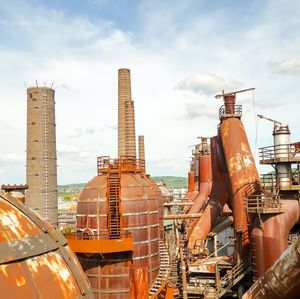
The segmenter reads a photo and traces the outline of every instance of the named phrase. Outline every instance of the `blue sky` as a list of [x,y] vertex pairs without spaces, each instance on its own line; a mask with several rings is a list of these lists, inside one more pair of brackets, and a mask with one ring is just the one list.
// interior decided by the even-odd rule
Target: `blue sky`
[[149,172],[153,175],[185,175],[188,169],[190,153],[189,145],[197,143],[197,136],[212,136],[216,134],[220,102],[214,99],[214,95],[224,89],[228,91],[241,88],[256,87],[256,92],[239,96],[238,100],[243,106],[243,119],[253,151],[257,152],[256,146],[266,146],[272,143],[272,124],[262,120],[258,121],[258,133],[256,137],[256,113],[264,114],[289,124],[292,132],[292,140],[296,141],[300,135],[299,119],[300,37],[300,1],[294,1],[248,1],[111,1],[107,0],[49,1],[8,1],[0,0],[0,70],[2,75],[0,82],[0,135],[2,140],[0,151],[0,183],[25,183],[26,115],[26,90],[23,82],[28,86],[33,85],[36,79],[40,84],[54,85],[56,90],[56,103],[59,183],[85,182],[95,175],[96,157],[100,155],[117,155],[117,69],[121,67],[131,68],[133,97],[135,101],[137,134],[145,134],[146,152]]

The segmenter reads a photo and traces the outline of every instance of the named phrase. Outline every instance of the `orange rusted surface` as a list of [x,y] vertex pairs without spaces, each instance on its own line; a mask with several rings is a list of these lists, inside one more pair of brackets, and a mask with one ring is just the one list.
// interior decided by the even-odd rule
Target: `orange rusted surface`
[[245,196],[247,196],[260,193],[259,177],[249,144],[242,122],[237,118],[228,118],[223,120],[219,128],[219,134],[222,144],[229,176],[232,195],[232,201],[235,231],[241,233],[242,237],[242,244],[239,245],[243,247],[249,245],[249,230],[246,210],[245,210],[243,201]]
[[300,290],[300,236],[294,242],[279,258],[272,267],[267,270],[244,295],[242,298],[245,299],[279,299],[283,298],[290,299],[299,298]]
[[195,191],[195,175],[194,171],[189,171],[188,174],[188,192],[192,192]]
[[252,261],[254,269],[255,277],[257,279],[268,269],[271,267],[280,256],[288,247],[288,238],[290,231],[294,225],[298,223],[300,219],[299,205],[298,200],[288,200],[286,199],[282,201],[282,207],[285,212],[280,214],[272,215],[261,215],[261,222],[257,218],[252,231],[252,244],[255,254]]
[[40,228],[36,226],[32,220],[22,213],[21,213],[13,206],[3,198],[0,198],[0,203],[1,207],[0,212],[0,223],[2,224],[0,232],[0,242],[8,242],[17,240],[31,236],[36,236],[41,234],[42,232]]
[[110,253],[114,252],[133,251],[133,241],[132,237],[126,237],[119,239],[104,239],[106,240],[101,239],[97,240],[93,239],[86,240],[81,238],[79,239],[74,235],[66,235],[67,240],[69,245],[75,253]]
[[42,220],[34,213],[17,200],[0,192],[0,223],[1,227],[0,252],[0,298],[7,299],[26,298],[42,298],[49,299],[56,298],[60,299],[75,298],[93,298],[89,283],[75,255],[68,247],[66,241],[63,236]]
[[[120,201],[121,221],[121,234],[131,234],[133,241],[133,254],[128,254],[128,252],[118,252],[109,254],[103,256],[99,254],[89,258],[79,256],[79,259],[89,278],[93,288],[95,298],[102,298],[101,295],[107,298],[128,298],[130,291],[130,281],[137,281],[130,276],[136,273],[131,271],[131,267],[135,267],[135,271],[140,271],[137,269],[146,269],[147,275],[147,289],[155,279],[158,273],[160,266],[159,241],[160,237],[159,204],[157,198],[158,193],[156,193],[153,183],[143,175],[122,172],[121,177]],[[89,181],[79,196],[79,201],[77,207],[77,233],[83,233],[88,230],[92,236],[97,234],[97,238],[104,240],[108,239],[106,192],[106,172]],[[116,294],[123,294],[122,297],[116,297]],[[98,280],[104,282],[99,285]],[[144,288],[143,292],[148,292]]]
[[130,270],[131,275],[130,276],[131,281],[130,282],[130,298],[136,298],[147,299],[148,297],[149,288],[148,275],[148,271],[147,267],[137,267],[133,266]]
[[[211,191],[212,181],[211,159],[211,155],[203,155],[199,156],[199,193],[197,197],[195,199],[193,206],[189,209],[188,213],[191,214],[200,212],[202,210],[205,203],[208,199],[208,197]],[[197,220],[187,222],[188,223],[190,222],[189,229],[189,233],[187,234],[191,233],[197,222]]]
[[212,183],[210,195],[210,199],[207,205],[204,210],[201,218],[197,220],[195,225],[188,229],[187,237],[188,243],[188,247],[191,251],[195,253],[203,251],[204,244],[207,237],[216,219],[219,215],[224,205],[228,200],[228,176],[226,172],[226,165],[224,161],[222,148],[218,137],[216,136],[212,138],[210,143],[211,147],[211,157],[212,179]]

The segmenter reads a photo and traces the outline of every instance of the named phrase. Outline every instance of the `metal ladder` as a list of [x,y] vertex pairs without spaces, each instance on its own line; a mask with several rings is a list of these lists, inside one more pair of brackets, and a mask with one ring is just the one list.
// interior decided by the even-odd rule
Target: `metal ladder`
[[109,233],[109,239],[119,239],[121,235],[121,227],[120,220],[121,222],[120,201],[120,170],[118,165],[114,164],[109,164],[109,170],[107,176],[107,193],[108,213],[108,217],[107,217]]

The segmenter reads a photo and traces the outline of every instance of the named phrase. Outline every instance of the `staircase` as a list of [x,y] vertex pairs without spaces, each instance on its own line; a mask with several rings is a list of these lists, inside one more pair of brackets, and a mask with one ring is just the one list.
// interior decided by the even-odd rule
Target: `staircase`
[[107,175],[107,195],[108,211],[108,215],[107,222],[108,220],[109,239],[119,239],[121,234],[121,227],[120,220],[121,222],[120,203],[120,170],[118,164],[110,164]]

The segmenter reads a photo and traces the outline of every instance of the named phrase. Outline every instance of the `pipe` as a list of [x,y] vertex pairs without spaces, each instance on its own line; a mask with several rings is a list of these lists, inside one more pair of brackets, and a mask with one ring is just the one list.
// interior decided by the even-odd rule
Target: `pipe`
[[164,203],[164,206],[190,206],[194,204],[193,202],[171,202],[167,203]]
[[201,210],[209,195],[211,191],[212,181],[211,159],[211,155],[203,155],[199,157],[199,193],[197,197],[195,198],[194,205],[190,208],[189,213],[197,213]]
[[227,171],[221,146],[220,141],[218,136],[216,136],[211,138],[211,156],[212,178],[212,184],[210,197],[211,199],[208,204],[205,208],[202,216],[196,223],[194,227],[190,226],[187,233],[188,247],[190,250],[195,252],[195,248],[201,251],[204,247],[205,241],[216,219],[220,214],[225,203],[228,202],[228,176],[226,172]]
[[300,290],[300,283],[299,285],[300,277],[300,236],[294,242],[279,258],[272,267],[267,270],[260,279],[256,281],[254,285],[244,294],[243,299],[277,299],[284,298],[286,299],[299,298]]
[[188,174],[188,192],[191,193],[194,191],[195,191],[195,172],[193,171],[189,171]]
[[184,219],[199,218],[204,214],[202,213],[195,213],[193,214],[179,214],[175,215],[177,214],[169,215],[164,215],[164,220],[182,219]]
[[290,200],[284,199],[282,202],[282,209],[286,212],[275,215],[261,215],[261,222],[256,218],[252,232],[252,244],[254,251],[253,261],[254,275],[255,279],[258,279],[265,271],[269,269],[280,256],[288,247],[288,239],[289,233],[292,228],[299,220],[300,215],[299,208],[299,204],[298,200]]

